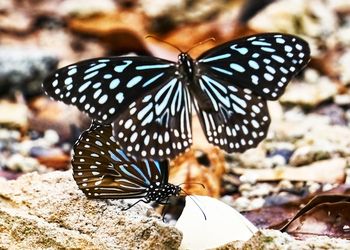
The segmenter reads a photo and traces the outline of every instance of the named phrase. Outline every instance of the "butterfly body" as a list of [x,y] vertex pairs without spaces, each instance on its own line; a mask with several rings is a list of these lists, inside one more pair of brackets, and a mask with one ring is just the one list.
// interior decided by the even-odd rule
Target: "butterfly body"
[[91,117],[105,124],[113,124],[113,135],[117,142],[127,153],[140,159],[149,158],[156,160],[172,158],[185,151],[192,145],[192,107],[193,105],[208,142],[228,152],[242,152],[257,145],[266,137],[270,121],[267,104],[267,100],[275,100],[282,95],[288,83],[310,61],[310,50],[307,42],[300,38],[288,34],[266,33],[233,40],[208,50],[194,60],[188,53],[180,53],[177,63],[158,58],[142,56],[129,57],[112,57],[91,59],[59,69],[46,79],[43,85],[46,92],[53,98],[76,106]]
[[170,183],[160,185],[156,183],[152,183],[147,191],[146,198],[146,203],[153,201],[154,201],[160,204],[167,204],[168,199],[173,196],[179,196],[181,191],[180,187]]

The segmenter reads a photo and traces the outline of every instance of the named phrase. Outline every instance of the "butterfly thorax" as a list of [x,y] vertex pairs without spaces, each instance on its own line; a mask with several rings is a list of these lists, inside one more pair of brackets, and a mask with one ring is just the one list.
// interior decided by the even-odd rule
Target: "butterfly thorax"
[[179,73],[182,79],[186,84],[191,91],[191,94],[194,95],[195,99],[197,100],[198,104],[201,108],[202,109],[208,112],[213,110],[212,109],[212,105],[210,100],[208,97],[201,89],[198,81],[200,73],[196,61],[191,58],[189,54],[185,53],[181,53],[178,57]]
[[189,85],[193,82],[194,78],[194,69],[195,71],[194,62],[192,58],[191,58],[189,54],[185,53],[180,53],[178,57],[178,59],[179,71],[180,75],[186,84]]
[[173,196],[177,196],[180,194],[181,188],[178,186],[177,186],[170,183],[161,185],[154,184],[149,186],[146,196],[147,202],[154,201],[158,203],[161,203],[167,201],[169,197]]

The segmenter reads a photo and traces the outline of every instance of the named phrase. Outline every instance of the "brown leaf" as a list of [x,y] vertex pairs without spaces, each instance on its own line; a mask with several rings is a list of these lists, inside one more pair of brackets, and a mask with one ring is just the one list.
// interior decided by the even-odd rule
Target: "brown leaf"
[[[204,195],[214,197],[219,197],[220,193],[221,181],[222,176],[225,170],[225,166],[226,164],[223,153],[217,148],[213,148],[209,151],[203,151],[192,149],[181,155],[171,162],[169,177],[169,182],[175,184],[184,183],[183,189],[189,194]],[[193,184],[195,183],[200,183],[204,185],[205,189],[201,185]]]
[[99,38],[105,45],[109,49],[111,53],[116,55],[134,52],[138,54],[149,55],[151,54],[147,47],[146,47],[144,38],[142,37],[145,32],[143,32],[143,18],[136,13],[126,12],[122,12],[118,13],[113,13],[84,18],[74,18],[70,20],[68,25],[71,30],[78,33]]
[[349,226],[350,218],[350,196],[330,196],[319,196],[311,201],[302,209],[296,215],[287,225],[282,228],[282,230],[299,238],[304,238],[309,236],[320,235],[350,239],[350,224]]
[[[289,219],[299,216],[302,212],[306,212],[309,208],[306,206],[300,210],[300,207],[309,202],[313,200],[311,204],[317,205],[318,198],[314,200],[312,199],[316,196],[314,192],[306,197],[301,197],[289,195],[282,195],[285,199],[280,201],[277,205],[267,206],[254,210],[243,212],[244,216],[252,222],[256,227],[261,228],[280,229],[286,227],[291,223],[293,219]],[[340,185],[340,186],[323,193],[315,197],[325,196],[329,196],[336,201],[343,198],[337,198],[338,196],[342,197],[344,193],[345,194],[350,195],[350,189],[349,185]]]

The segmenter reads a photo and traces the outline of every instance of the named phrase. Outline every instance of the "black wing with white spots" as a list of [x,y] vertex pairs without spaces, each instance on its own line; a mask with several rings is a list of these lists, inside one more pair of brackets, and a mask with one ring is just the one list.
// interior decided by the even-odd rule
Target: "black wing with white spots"
[[302,69],[306,66],[310,59],[310,50],[307,42],[300,38],[291,35],[275,33],[269,33],[265,34],[259,34],[225,43],[207,51],[198,58],[197,65],[200,74],[207,74],[210,76],[214,76],[227,85],[236,86],[253,90],[254,93],[268,100],[275,100],[282,95],[289,81]]
[[84,61],[59,69],[44,81],[44,88],[48,95],[67,104],[73,104],[86,113],[92,118],[101,121],[106,124],[114,122],[115,136],[119,145],[130,154],[142,158],[166,159],[171,158],[186,150],[192,144],[191,123],[191,102],[189,93],[184,83],[176,74],[177,69],[175,63],[152,57],[115,57],[111,58],[100,58]]
[[139,155],[143,158],[159,159],[172,158],[189,148],[192,143],[192,131],[191,126],[192,122],[191,109],[191,98],[188,90],[181,80],[174,78],[142,98],[136,100],[130,104],[114,123],[114,134],[117,139],[119,145],[127,152],[133,155]]
[[256,146],[262,140],[266,137],[267,131],[270,123],[270,119],[266,100],[252,92],[250,89],[232,85],[228,87],[221,83],[218,79],[210,77],[206,75],[202,75],[199,81],[200,86],[206,97],[210,100],[212,109],[208,110],[206,107],[202,107],[200,103],[194,100],[195,107],[202,127],[209,142],[218,146],[228,152],[243,152],[248,149]]
[[110,198],[117,199],[142,198],[144,202],[155,201],[161,203],[165,201],[170,196],[179,194],[180,188],[168,183],[168,163],[149,160],[142,160],[138,161],[133,158],[126,155],[122,150],[118,149],[116,142],[112,134],[112,126],[94,123],[91,127],[82,134],[74,146],[73,157],[72,162],[74,177],[79,187],[88,197],[95,198]]
[[152,57],[111,57],[109,58],[97,58],[79,62],[75,64],[64,67],[56,71],[46,78],[43,84],[44,89],[48,95],[57,100],[62,101],[67,104],[72,104],[78,107],[82,111],[88,114],[91,118],[108,123],[113,122],[133,101],[143,97],[158,88],[164,83],[174,78],[176,68],[176,64],[172,62]]

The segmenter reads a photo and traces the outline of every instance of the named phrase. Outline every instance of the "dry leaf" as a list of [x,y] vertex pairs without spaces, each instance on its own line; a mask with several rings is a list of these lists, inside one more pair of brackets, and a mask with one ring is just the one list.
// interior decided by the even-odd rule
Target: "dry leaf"
[[[170,166],[169,181],[171,183],[177,184],[184,183],[182,187],[187,193],[192,194],[203,195],[215,197],[219,197],[220,194],[221,180],[224,173],[226,164],[223,153],[218,149],[213,147],[212,150],[204,152],[193,148],[181,155],[171,162]],[[205,189],[200,185],[194,183],[200,183],[204,185]]]
[[313,199],[292,218],[291,221],[281,228],[281,230],[289,233],[300,238],[317,235],[326,235],[332,237],[338,237],[350,239],[350,195],[318,195]]

